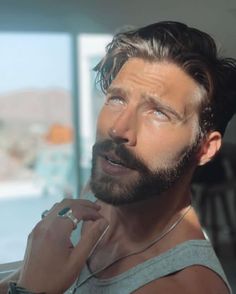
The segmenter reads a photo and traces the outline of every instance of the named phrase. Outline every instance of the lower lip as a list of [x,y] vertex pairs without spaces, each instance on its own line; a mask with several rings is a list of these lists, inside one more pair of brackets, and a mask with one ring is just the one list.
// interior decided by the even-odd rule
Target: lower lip
[[101,167],[104,173],[114,176],[120,176],[128,173],[132,170],[130,169],[120,165],[113,164],[109,161],[104,158],[101,158]]

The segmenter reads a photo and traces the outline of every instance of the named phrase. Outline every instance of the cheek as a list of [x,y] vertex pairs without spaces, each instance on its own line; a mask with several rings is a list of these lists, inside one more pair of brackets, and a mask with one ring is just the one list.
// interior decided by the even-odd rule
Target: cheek
[[143,129],[139,137],[138,143],[136,147],[136,151],[144,161],[151,170],[156,170],[154,169],[159,168],[170,166],[177,163],[181,158],[184,151],[192,144],[193,138],[192,140],[193,134],[188,130],[182,130],[178,129],[175,130],[160,126],[158,129]]
[[169,166],[173,161],[175,157],[173,150],[172,150],[165,144],[154,142],[152,141],[154,140],[150,140],[144,144],[138,146],[136,152],[145,163],[149,169],[153,171],[157,169],[158,168],[166,167],[167,165]]

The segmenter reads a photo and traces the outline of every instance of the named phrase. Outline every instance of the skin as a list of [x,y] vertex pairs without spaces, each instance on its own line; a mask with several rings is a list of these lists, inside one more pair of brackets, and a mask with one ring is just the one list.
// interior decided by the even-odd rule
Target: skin
[[[0,284],[1,293],[7,293],[8,283],[15,280],[18,285],[34,293],[60,294],[64,292],[72,285],[79,274],[86,261],[87,257],[98,239],[108,225],[107,221],[99,214],[100,206],[87,200],[80,200],[64,199],[61,203],[55,204],[48,215],[35,226],[28,238],[27,247],[23,263],[22,268],[13,275],[2,281]],[[70,236],[74,227],[72,222],[68,219],[59,218],[57,214],[63,207],[70,207],[78,221],[90,221],[91,225],[90,230],[84,233],[81,238],[79,243],[74,247],[70,240]]]
[[[109,137],[115,139],[122,138],[129,149],[140,157],[152,171],[159,167],[170,166],[180,158],[182,150],[194,142],[197,132],[197,113],[194,109],[194,99],[198,88],[195,82],[179,68],[175,64],[165,63],[151,63],[135,58],[128,61],[122,68],[110,87],[122,89],[123,95],[118,96],[116,91],[109,90],[104,107],[101,111],[98,121],[97,141]],[[132,236],[134,232],[147,231],[147,226],[152,232],[152,226],[159,227],[159,232],[179,211],[190,203],[190,183],[195,166],[192,166],[187,175],[163,196],[139,203],[120,207],[110,207],[114,216],[111,221],[122,226],[121,230],[127,232],[127,235]],[[198,155],[198,163],[207,162],[220,146],[220,134],[215,132],[202,147]],[[154,97],[165,106],[167,105],[180,115],[181,120],[169,119],[154,106],[142,98],[146,95]],[[135,171],[131,170],[119,176],[123,184],[136,176]],[[104,173],[98,158],[97,169],[98,177]],[[207,153],[211,147],[212,152],[208,157]],[[140,213],[144,216],[140,220]]]
[[[93,225],[90,221],[83,225],[83,237],[76,248],[68,249],[68,237],[72,230],[71,222],[63,220],[59,223],[54,210],[34,230],[29,239],[24,266],[21,271],[20,285],[32,290],[43,291],[47,293],[62,293],[71,282],[71,277],[78,275],[99,233],[92,239],[91,229],[95,234],[94,227],[103,220],[102,230],[107,219],[110,226],[108,231],[92,255],[87,261],[88,266],[94,271],[113,261],[118,256],[124,255],[144,246],[164,231],[178,219],[185,211],[190,202],[190,182],[196,165],[201,165],[211,160],[218,151],[221,144],[221,135],[217,132],[212,132],[206,136],[196,157],[196,162],[191,166],[186,174],[170,189],[161,195],[139,202],[115,207],[98,200],[99,208],[92,207],[93,214],[85,215],[79,200],[66,205],[72,207],[74,214],[81,219],[94,219]],[[98,120],[97,135],[97,141],[109,138],[122,140],[123,144],[142,159],[151,171],[161,167],[170,166],[180,159],[185,148],[194,142],[198,130],[197,117],[198,85],[184,72],[177,66],[168,62],[151,63],[140,59],[134,58],[126,62],[114,80],[108,92],[105,103]],[[229,293],[221,279],[209,269],[198,266],[193,266],[170,276],[156,280],[135,291],[135,294],[152,293]],[[124,259],[98,274],[98,278],[109,278],[121,273],[146,260],[162,253],[187,240],[194,239],[204,239],[196,213],[192,208],[180,224],[159,242],[144,252]],[[118,177],[125,183],[137,177],[137,173],[133,170],[124,170],[121,166],[119,172],[115,175],[111,168],[110,178]],[[97,179],[106,172],[100,158],[98,158],[96,174]],[[53,277],[53,271],[58,266],[64,269],[61,273],[61,278]],[[50,248],[54,253],[52,258],[49,249],[47,258],[39,258],[45,256],[46,248]],[[56,211],[65,206],[65,202],[56,207]],[[52,239],[45,231],[54,232]],[[48,276],[52,277],[49,281]]]
[[[151,63],[135,58],[129,60],[122,68],[109,89],[105,104],[100,114],[98,121],[97,141],[108,138],[123,140],[123,144],[142,159],[151,170],[172,165],[180,158],[182,150],[194,142],[197,132],[197,118],[198,86],[191,78],[175,65],[170,63]],[[94,271],[104,266],[104,260],[108,263],[118,256],[126,254],[144,246],[148,243],[142,240],[152,240],[175,221],[183,212],[190,201],[190,183],[195,167],[194,163],[188,173],[171,189],[162,196],[147,200],[140,203],[136,203],[115,207],[101,203],[102,207],[101,213],[109,220],[110,230],[89,262],[90,269]],[[167,293],[165,289],[173,289],[168,293],[212,293],[218,284],[221,293],[227,293],[224,283],[211,271],[201,267],[193,267],[172,276],[155,281],[139,289],[136,293]],[[204,239],[196,213],[192,210],[178,227],[155,246],[143,253],[125,259],[99,274],[99,278],[110,278],[125,271],[147,259],[160,254],[182,242],[191,239]],[[197,164],[201,165],[210,160],[220,148],[221,142],[220,133],[214,132],[209,134],[203,143],[197,156]],[[119,176],[121,182],[126,183],[136,176],[134,171],[126,171]],[[170,114],[171,119],[160,111],[169,108],[178,114],[178,119]],[[103,175],[104,171],[98,158],[96,176]],[[199,283],[192,289],[192,282],[197,271],[199,280],[207,283]],[[157,109],[156,104],[144,98],[149,95],[163,105]]]

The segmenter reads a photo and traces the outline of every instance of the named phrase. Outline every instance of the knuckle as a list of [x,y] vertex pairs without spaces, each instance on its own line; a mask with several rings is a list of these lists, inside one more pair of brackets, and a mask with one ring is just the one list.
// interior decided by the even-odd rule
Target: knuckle
[[79,199],[77,200],[81,203],[80,204],[87,205],[91,205],[94,203],[89,200],[83,199]]
[[41,221],[37,223],[31,232],[29,236],[29,238],[36,238],[40,235],[42,234],[42,221]]
[[64,198],[60,203],[60,207],[64,207],[69,206],[69,207],[73,204],[73,200],[72,199]]
[[45,238],[46,236],[46,238],[50,237],[52,233],[52,229],[51,226],[46,225],[43,221],[40,221],[40,222],[36,224],[36,225],[30,234],[30,238],[43,238],[41,237]]
[[76,199],[77,202],[81,204],[85,204],[90,202],[89,201],[84,199]]
[[55,204],[51,207],[51,211],[52,210],[59,205],[59,202],[58,202],[54,203]]

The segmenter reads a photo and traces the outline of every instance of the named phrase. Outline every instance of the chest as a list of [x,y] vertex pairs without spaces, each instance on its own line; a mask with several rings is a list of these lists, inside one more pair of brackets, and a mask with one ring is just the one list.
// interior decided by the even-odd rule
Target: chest
[[94,252],[89,259],[87,263],[89,270],[94,273],[97,272],[96,277],[102,279],[111,278],[129,270],[130,269],[160,254],[159,249],[155,244],[149,248],[145,248],[145,246],[128,246],[124,244],[120,243],[112,243],[112,242],[102,246],[98,248]]

